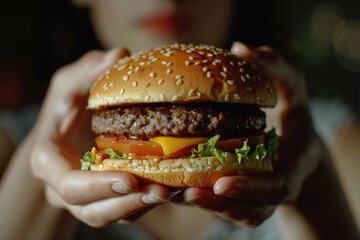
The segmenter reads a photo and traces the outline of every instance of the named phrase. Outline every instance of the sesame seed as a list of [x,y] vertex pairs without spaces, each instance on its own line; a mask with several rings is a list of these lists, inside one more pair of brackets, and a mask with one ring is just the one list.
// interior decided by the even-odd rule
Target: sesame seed
[[225,72],[220,72],[220,73],[224,78],[228,76],[227,75]]
[[125,91],[126,90],[122,88],[120,91],[120,94],[123,95]]
[[168,62],[166,66],[169,67],[172,65],[172,62]]
[[207,55],[208,57],[212,57],[215,56],[211,53],[208,53]]
[[129,75],[131,75],[133,72],[131,70],[126,73]]
[[207,66],[206,68],[205,66],[202,70],[203,72],[207,72],[208,70]]
[[165,100],[165,98],[164,94],[160,94],[160,100],[163,101]]
[[229,94],[226,94],[224,98],[225,101],[227,102],[229,99]]
[[139,66],[137,66],[134,70],[136,73],[139,69]]
[[124,65],[122,65],[116,69],[118,70],[116,71],[120,71],[124,70],[125,66],[124,68]]
[[200,51],[199,54],[200,55],[204,55],[204,52]]
[[246,82],[246,79],[244,75],[241,75],[241,80],[244,82]]
[[122,79],[125,81],[128,81],[129,77],[128,75],[124,75]]
[[145,62],[140,62],[140,65],[143,66],[145,65]]
[[233,85],[235,83],[231,80],[228,80],[226,81],[228,85]]
[[179,79],[176,81],[176,85],[178,85],[178,86],[182,84],[183,82],[183,80]]
[[245,71],[242,67],[241,69],[240,67],[239,72],[244,72]]
[[137,87],[138,83],[135,81],[133,81],[132,85],[134,86],[132,87]]
[[167,65],[167,62],[166,61],[162,61],[160,62],[164,65]]
[[251,91],[253,91],[253,88],[248,86],[247,88],[246,86],[246,90]]
[[194,89],[190,89],[188,93],[189,98],[190,97],[193,96],[194,92]]
[[156,77],[155,76],[155,73],[154,72],[150,72],[149,76],[152,78]]
[[185,61],[185,65],[189,66],[190,64],[190,62],[189,61]]
[[176,75],[175,77],[176,79],[180,79],[184,76],[178,75]]
[[177,94],[176,96],[175,94],[172,98],[172,101],[176,101],[178,98]]
[[173,71],[171,69],[167,69],[166,73],[169,74]]
[[194,63],[195,66],[196,64],[196,66],[200,64],[201,63],[197,61],[197,62]]
[[201,92],[199,91],[197,91],[196,94],[198,97],[201,97]]
[[146,95],[144,99],[145,101],[149,101],[150,100],[150,96],[148,95]]
[[251,76],[248,74],[246,74],[246,77],[249,79],[251,79]]
[[165,80],[161,79],[158,81],[158,85],[162,85],[164,81]]
[[205,63],[208,63],[208,60],[206,59],[201,62]]
[[193,60],[195,58],[192,56],[187,57],[190,59],[188,60]]
[[240,95],[236,93],[233,95],[234,99],[239,100],[240,100]]
[[210,78],[211,76],[211,72],[208,71],[207,73],[207,77]]
[[226,74],[228,71],[227,67],[224,66],[223,69],[223,70]]
[[235,65],[233,61],[230,61],[230,65],[233,66]]

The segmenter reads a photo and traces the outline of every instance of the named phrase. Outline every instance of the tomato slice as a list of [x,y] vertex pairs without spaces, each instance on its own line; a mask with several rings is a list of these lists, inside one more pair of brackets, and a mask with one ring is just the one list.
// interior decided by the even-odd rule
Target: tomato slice
[[131,153],[138,155],[156,155],[160,156],[164,155],[163,150],[160,144],[153,142],[144,140],[130,139],[122,139],[115,136],[103,135],[99,135],[95,140],[96,143],[99,149],[103,149],[110,148],[114,150],[115,152],[124,153],[128,154]]
[[265,134],[262,134],[258,135],[246,137],[242,137],[229,139],[224,140],[220,140],[216,143],[215,147],[222,151],[233,152],[237,148],[241,148],[246,140],[247,140],[247,144],[251,147],[254,147],[265,142]]
[[[138,155],[165,156],[163,149],[159,143],[147,140],[131,139],[125,139],[110,135],[100,135],[95,139],[96,145],[100,149],[112,148],[115,152],[122,153]],[[224,140],[220,140],[216,143],[216,147],[220,150],[230,152],[234,152],[234,148],[241,148],[246,140],[248,140],[248,144],[250,147],[255,146],[265,141],[265,134],[255,135],[257,136],[235,138]],[[166,156],[174,158],[184,156],[191,156],[191,149],[196,148],[198,144],[194,144],[183,148],[177,151]]]

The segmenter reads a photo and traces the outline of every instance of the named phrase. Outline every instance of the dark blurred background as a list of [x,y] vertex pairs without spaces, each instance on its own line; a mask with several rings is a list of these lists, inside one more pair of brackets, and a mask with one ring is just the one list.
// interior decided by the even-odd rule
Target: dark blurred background
[[60,67],[77,59],[85,52],[95,48],[100,48],[90,24],[87,10],[83,8],[77,8],[70,1],[64,0],[56,0],[52,1],[42,0],[21,1],[2,0],[0,3],[0,27],[1,31],[0,46],[0,108],[18,108],[25,104],[36,103],[42,100],[46,91],[48,84],[53,73]]
[[[358,113],[360,109],[360,4],[360,0],[326,1],[311,0],[297,1],[293,0],[283,1],[255,1],[251,3],[257,8],[252,11],[242,11],[247,17],[247,25],[251,25],[254,18],[261,18],[264,13],[270,16],[270,21],[263,22],[269,28],[265,34],[272,34],[271,38],[263,38],[264,33],[257,28],[248,27],[250,39],[240,39],[253,45],[270,44],[280,51],[285,56],[299,66],[304,72],[308,81],[309,90],[312,96],[333,97],[339,98],[350,105]],[[101,48],[91,28],[87,9],[75,7],[70,1],[60,0],[47,1],[45,0],[19,1],[1,0],[0,5],[0,27],[1,31],[0,50],[0,108],[16,109],[27,104],[40,102],[43,98],[52,74],[60,67],[77,59],[86,51],[96,48]],[[263,41],[258,39],[268,39]]]

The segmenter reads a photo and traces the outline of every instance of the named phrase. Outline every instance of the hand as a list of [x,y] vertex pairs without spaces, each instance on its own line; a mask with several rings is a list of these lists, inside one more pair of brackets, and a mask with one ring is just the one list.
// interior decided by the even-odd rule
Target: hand
[[93,82],[104,72],[108,69],[120,58],[130,54],[125,50],[116,49],[109,52],[93,51],[87,54],[76,62],[62,68],[54,75],[37,123],[32,132],[34,146],[31,155],[32,170],[36,176],[44,181],[47,198],[52,205],[67,209],[78,219],[93,227],[100,227],[119,220],[124,220],[136,213],[149,209],[152,205],[164,202],[168,199],[169,193],[167,189],[159,185],[152,184],[140,186],[136,178],[129,174],[108,172],[88,172],[80,171],[79,161],[85,152],[93,145],[94,137],[91,132],[89,111],[85,111],[88,90]]
[[245,58],[257,63],[265,69],[273,80],[276,86],[278,97],[278,103],[274,109],[264,109],[267,115],[267,124],[268,128],[276,127],[277,132],[281,135],[279,153],[279,157],[274,167],[274,173],[260,176],[231,176],[219,178],[212,189],[189,188],[184,193],[184,199],[192,204],[211,211],[220,217],[234,221],[243,226],[253,227],[258,225],[270,216],[280,203],[295,201],[300,192],[302,184],[308,175],[314,171],[318,163],[319,144],[313,130],[307,107],[307,96],[305,88],[305,81],[299,73],[273,50],[268,47],[263,47],[252,49],[240,43],[235,43],[231,51],[240,57]]

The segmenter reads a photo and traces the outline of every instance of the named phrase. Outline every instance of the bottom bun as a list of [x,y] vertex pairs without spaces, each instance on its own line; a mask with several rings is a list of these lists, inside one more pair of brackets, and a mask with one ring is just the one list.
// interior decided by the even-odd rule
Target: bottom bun
[[130,173],[138,177],[139,180],[146,183],[153,182],[165,185],[171,187],[212,187],[218,178],[225,176],[236,175],[252,175],[270,173],[273,171],[273,166],[271,161],[267,158],[262,159],[261,161],[253,162],[246,160],[241,161],[240,166],[236,159],[228,158],[225,164],[222,164],[217,157],[200,157],[198,158],[169,159],[158,161],[153,160],[127,159],[105,159],[100,165],[91,165],[90,170],[95,171],[114,171]]

